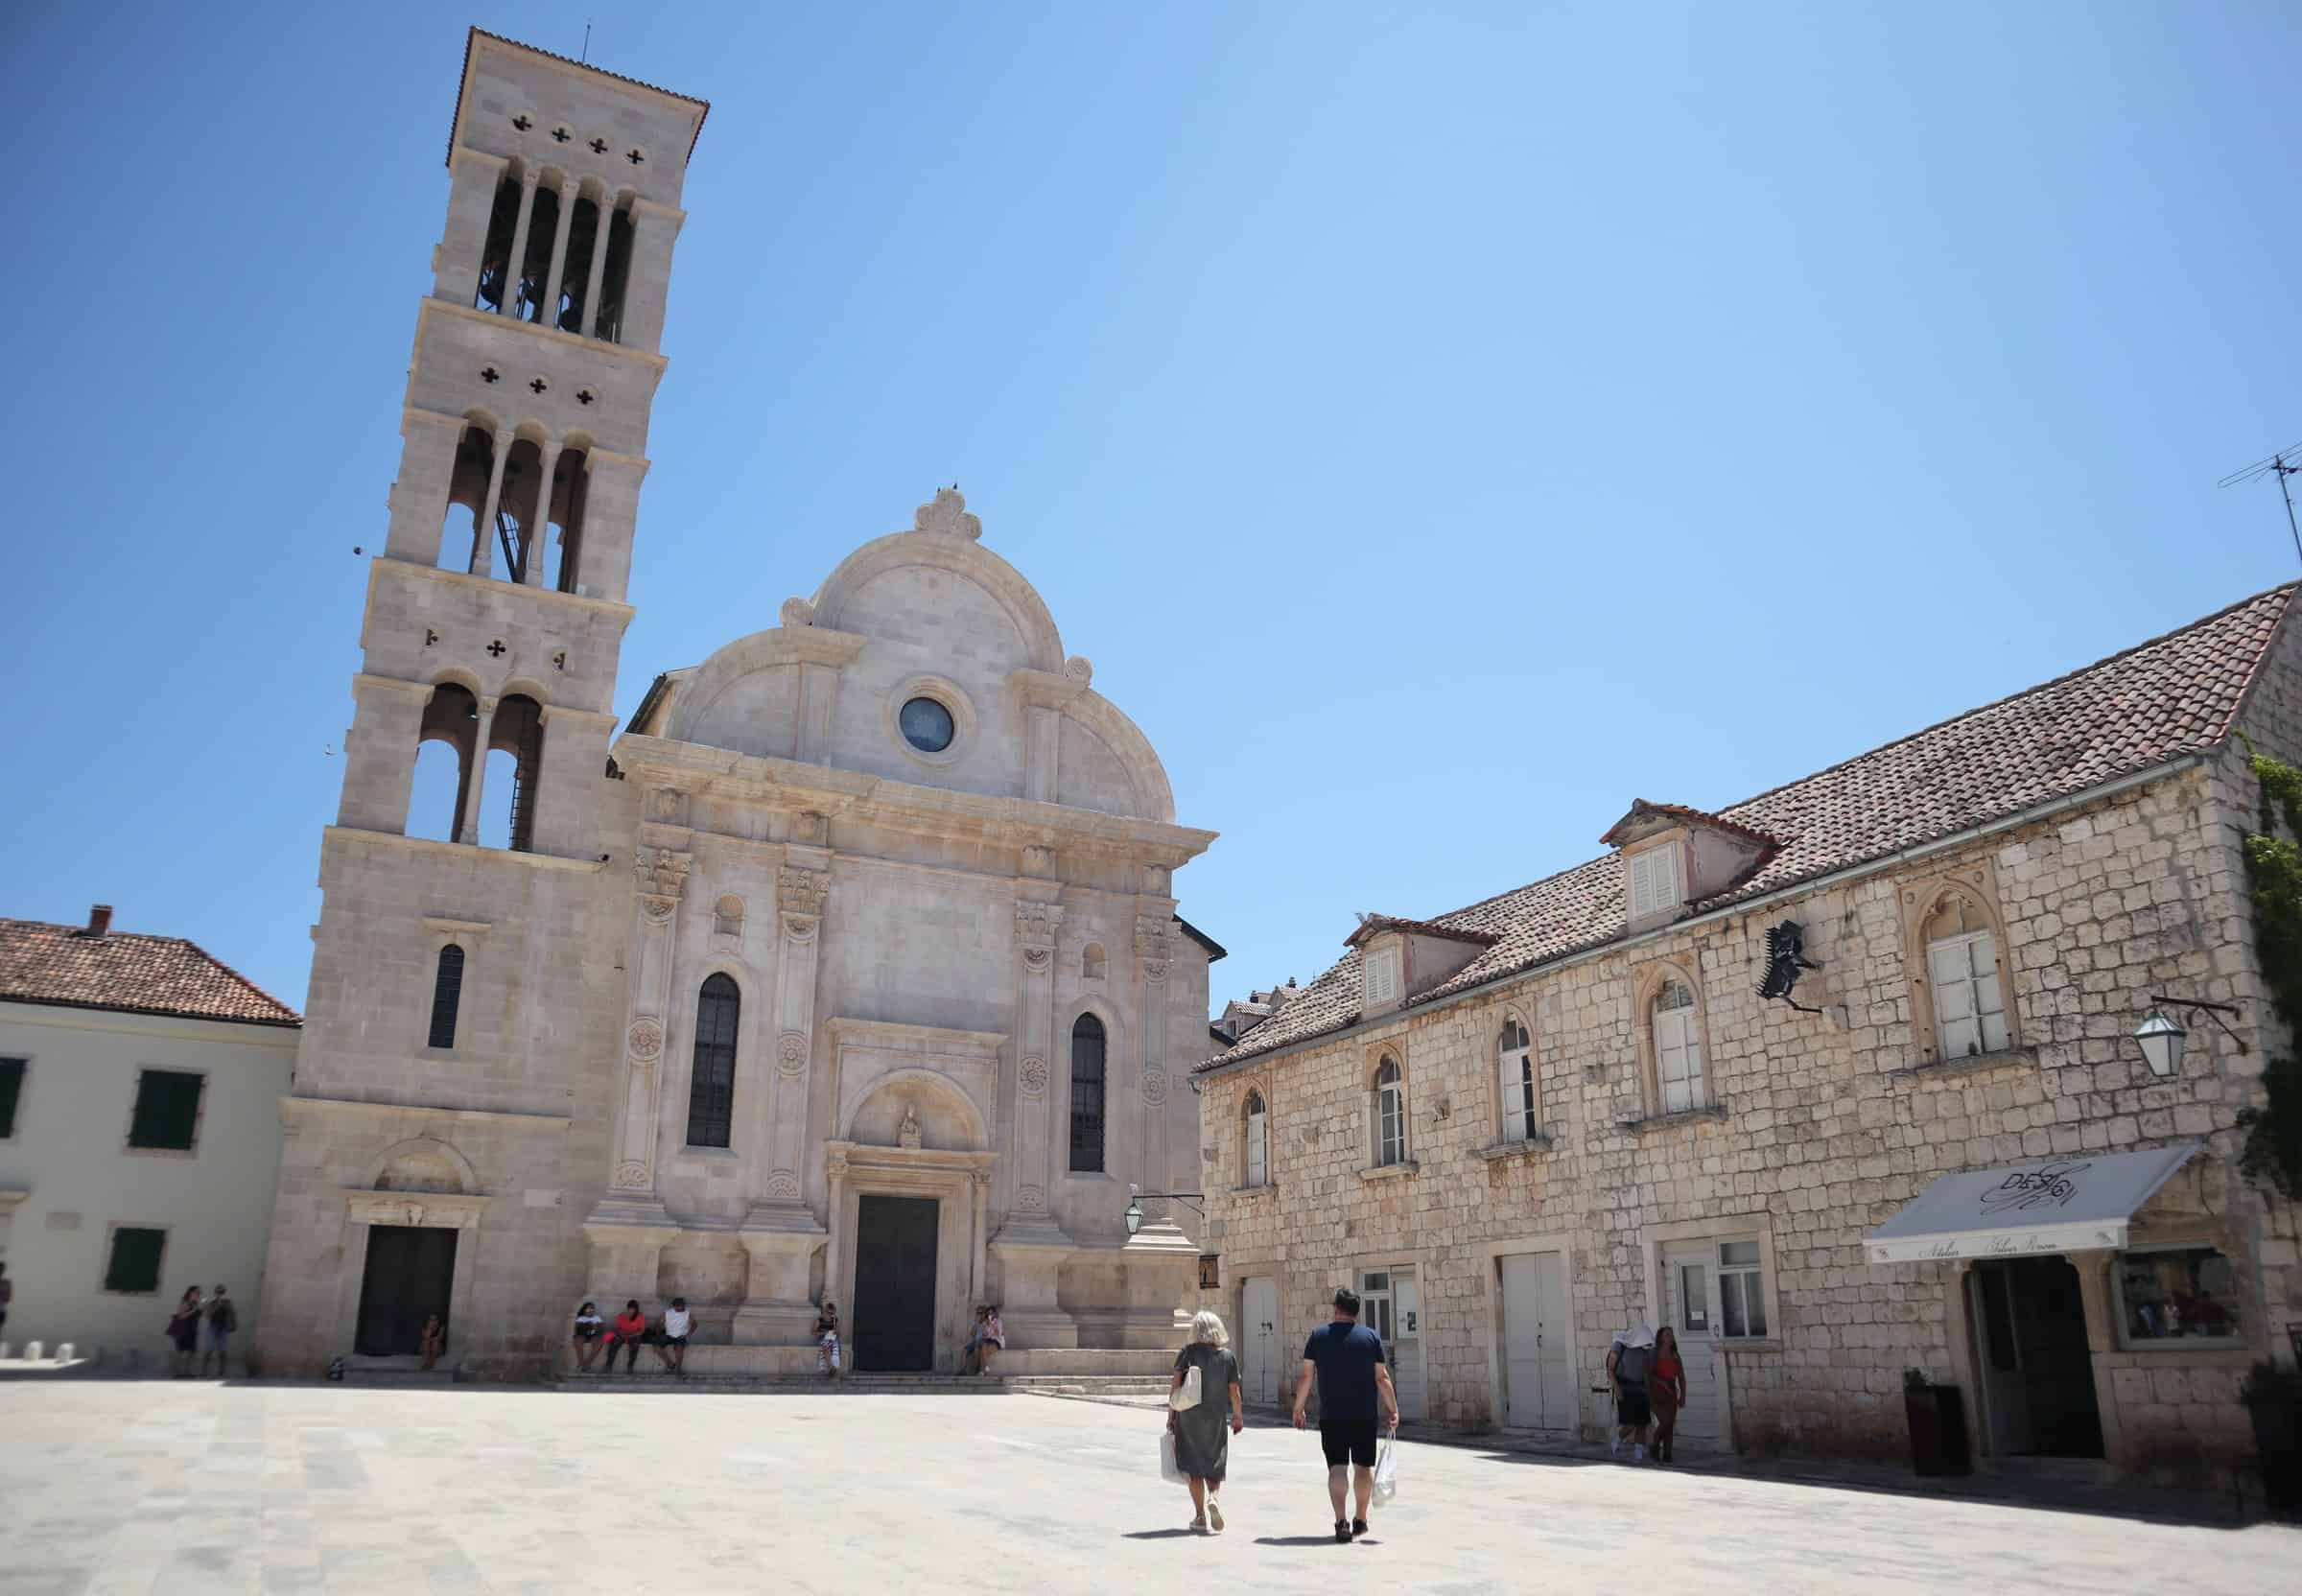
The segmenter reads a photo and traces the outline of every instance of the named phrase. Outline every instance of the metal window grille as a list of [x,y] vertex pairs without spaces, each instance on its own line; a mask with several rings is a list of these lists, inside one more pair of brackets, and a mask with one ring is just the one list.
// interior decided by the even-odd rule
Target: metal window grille
[[442,948],[437,960],[433,1006],[427,1045],[437,1048],[454,1047],[465,955],[459,945],[450,944]]
[[730,976],[716,973],[703,982],[698,998],[690,1097],[687,1145],[728,1148],[732,1138],[733,1094],[740,1004],[740,990]]
[[1081,1016],[1074,1025],[1071,1044],[1070,1147],[1069,1169],[1074,1172],[1100,1173],[1105,1167],[1106,1035],[1101,1021],[1092,1014]]

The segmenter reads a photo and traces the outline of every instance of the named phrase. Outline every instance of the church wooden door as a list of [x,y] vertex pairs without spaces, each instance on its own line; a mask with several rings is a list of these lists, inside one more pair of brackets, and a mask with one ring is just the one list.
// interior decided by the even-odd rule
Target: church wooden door
[[371,1226],[353,1350],[368,1356],[411,1355],[421,1351],[421,1329],[428,1316],[435,1314],[447,1322],[458,1232],[452,1228]]
[[934,1361],[935,1282],[940,1203],[930,1199],[864,1194],[858,1196],[855,1297],[852,1313],[854,1364],[857,1372],[912,1372],[932,1370]]

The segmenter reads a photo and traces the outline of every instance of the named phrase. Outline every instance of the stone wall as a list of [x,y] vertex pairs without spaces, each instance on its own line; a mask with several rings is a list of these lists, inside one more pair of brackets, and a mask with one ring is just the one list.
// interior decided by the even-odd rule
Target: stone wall
[[[1316,1324],[1331,1286],[1371,1262],[1420,1265],[1430,1418],[1473,1427],[1498,1422],[1494,1253],[1538,1240],[1565,1252],[1578,1393],[1599,1382],[1609,1334],[1638,1317],[1659,1318],[1658,1249],[1693,1235],[1754,1237],[1762,1245],[1770,1334],[1731,1351],[1732,1440],[1745,1448],[1901,1456],[1908,1436],[1899,1394],[1906,1368],[1951,1381],[1968,1363],[1958,1264],[1870,1265],[1860,1241],[1943,1172],[2203,1138],[2208,1147],[2144,1214],[2137,1236],[2211,1232],[2247,1278],[2245,1319],[2256,1346],[2290,1315],[2291,1228],[2256,1250],[2257,1200],[2229,1179],[2233,1119],[2254,1090],[2262,1045],[2226,764],[2198,765],[2059,815],[1741,914],[1665,932],[1206,1080],[1203,1143],[1228,1310],[1243,1277],[1276,1274],[1287,1327]],[[2014,1037],[2004,1053],[1941,1062],[1931,1047],[1915,927],[1946,885],[1978,900],[1996,923]],[[2151,1447],[2231,1449],[2246,1423],[2227,1395],[2248,1354],[2137,1350],[2103,1365],[2127,1428],[2110,1443],[2134,1462]],[[1666,973],[1695,990],[1713,1110],[1657,1118],[1641,1011]],[[2176,1078],[2152,1079],[2129,1038],[2154,991],[2243,1001],[2244,1053],[2201,1018]],[[1510,1012],[1535,1035],[1544,1146],[1503,1150],[1495,1041]],[[1386,1051],[1406,1070],[1413,1174],[1370,1178],[1370,1084]],[[1768,927],[1796,920],[1821,968],[1797,988],[1818,1016],[1757,998]],[[1242,1102],[1251,1088],[1269,1103],[1271,1191],[1233,1195],[1243,1178]],[[2259,707],[2282,739],[2292,725],[2290,673]]]

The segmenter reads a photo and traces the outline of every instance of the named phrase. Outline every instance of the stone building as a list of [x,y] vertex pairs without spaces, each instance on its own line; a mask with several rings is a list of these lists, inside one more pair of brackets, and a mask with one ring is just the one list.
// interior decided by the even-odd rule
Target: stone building
[[0,919],[0,1258],[14,1288],[0,1344],[42,1344],[49,1356],[69,1342],[79,1357],[162,1359],[166,1306],[191,1285],[229,1287],[244,1332],[253,1330],[281,1146],[278,1101],[289,1089],[298,1043],[298,1016],[205,951],[182,938],[114,929],[110,906],[96,905],[82,926]]
[[[2088,668],[1719,811],[1639,802],[1607,833],[1605,857],[1429,921],[1367,916],[1341,961],[1201,1069],[1209,1232],[1253,1396],[1273,1399],[1335,1284],[1355,1283],[1395,1346],[1407,1407],[1441,1422],[1595,1437],[1609,1338],[1640,1318],[1677,1327],[1694,1386],[1680,1430],[1691,1445],[1902,1456],[1905,1370],[1958,1387],[1978,1452],[2001,1467],[2031,1458],[2097,1458],[2129,1469],[2199,1465],[2251,1450],[2236,1388],[2250,1360],[2285,1350],[2302,1306],[2293,1209],[2235,1176],[2236,1115],[2260,1100],[2265,1050],[2283,1042],[2257,968],[2242,845],[2262,809],[2242,739],[2290,761],[2302,754],[2302,641],[2284,587]],[[2131,1037],[2154,1006],[2188,1023],[2188,1050],[2162,1078]]]
[[[576,1302],[688,1299],[699,1315],[698,1370],[770,1371],[807,1361],[818,1303],[840,1303],[861,1369],[951,1368],[976,1301],[998,1300],[1020,1352],[1167,1346],[1198,1250],[1172,1221],[1126,1234],[1127,1185],[1186,1186],[1197,1166],[1191,1067],[1203,1054],[1210,943],[1177,918],[1170,879],[1213,834],[1177,826],[1163,767],[1136,725],[1096,691],[1032,586],[992,552],[955,489],[938,491],[905,530],[863,544],[775,623],[658,678],[621,736],[610,715],[669,274],[685,166],[707,109],[701,103],[473,31],[452,129],[449,217],[419,317],[386,552],[372,566],[341,812],[321,843],[323,902],[268,1270],[265,1348],[282,1367],[407,1355],[425,1314],[445,1314],[453,1357],[488,1374],[535,1371],[558,1355]],[[411,778],[420,744],[437,741],[458,764],[450,841],[410,834]],[[504,846],[483,846],[486,788],[512,784]]]

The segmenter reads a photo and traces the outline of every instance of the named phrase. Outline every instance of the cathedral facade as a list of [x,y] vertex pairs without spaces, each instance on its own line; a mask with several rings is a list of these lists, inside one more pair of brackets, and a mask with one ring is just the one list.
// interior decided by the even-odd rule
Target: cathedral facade
[[[261,1357],[280,1372],[411,1356],[426,1319],[445,1321],[451,1361],[484,1375],[536,1373],[559,1357],[576,1303],[688,1301],[698,1316],[697,1368],[768,1372],[812,1364],[810,1328],[824,1302],[841,1306],[858,1369],[951,1369],[977,1303],[999,1302],[1016,1350],[1163,1348],[1194,1286],[1197,1243],[1164,1213],[1129,1234],[1130,1190],[1196,1186],[1198,1113],[1187,1071],[1202,1054],[1211,942],[1177,916],[1171,875],[1213,839],[1176,823],[1165,772],[1139,728],[1097,692],[1033,587],[992,551],[955,488],[938,490],[904,530],[864,543],[770,625],[657,679],[621,732],[611,715],[637,509],[683,172],[706,106],[475,30],[452,129],[450,215],[419,317],[387,547],[371,568],[341,805],[321,844],[322,908],[266,1272]],[[436,741],[457,764],[455,815],[444,839],[410,834],[417,750]],[[488,785],[512,785],[503,834],[482,834]]]

